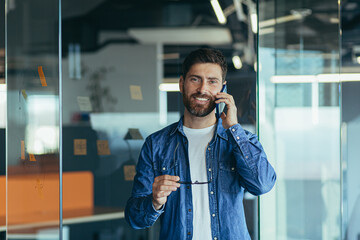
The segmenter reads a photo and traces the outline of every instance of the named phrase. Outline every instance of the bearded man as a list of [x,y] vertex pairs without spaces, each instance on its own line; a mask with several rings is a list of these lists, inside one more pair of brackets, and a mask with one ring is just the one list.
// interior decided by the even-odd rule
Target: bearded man
[[[221,91],[226,82],[227,63],[224,56],[220,51],[212,49],[199,49],[192,52],[185,58],[179,84],[185,108],[184,114],[178,122],[150,135],[143,145],[137,165],[132,194],[127,203],[125,211],[125,217],[130,226],[136,229],[151,227],[160,217],[161,221],[160,240],[212,240],[250,239],[246,224],[243,205],[244,190],[257,196],[271,190],[275,183],[276,177],[275,171],[268,161],[265,152],[255,135],[243,129],[237,120],[237,111],[233,97],[229,94]],[[224,111],[218,119],[215,114],[215,105],[225,102],[227,109],[226,115]]]

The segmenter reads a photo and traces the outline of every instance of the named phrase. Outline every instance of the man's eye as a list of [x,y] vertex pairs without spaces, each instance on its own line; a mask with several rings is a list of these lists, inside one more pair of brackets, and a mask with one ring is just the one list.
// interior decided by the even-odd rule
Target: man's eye
[[191,78],[191,81],[198,81],[198,79],[196,78]]
[[216,84],[218,82],[215,80],[210,80],[211,85],[212,84]]

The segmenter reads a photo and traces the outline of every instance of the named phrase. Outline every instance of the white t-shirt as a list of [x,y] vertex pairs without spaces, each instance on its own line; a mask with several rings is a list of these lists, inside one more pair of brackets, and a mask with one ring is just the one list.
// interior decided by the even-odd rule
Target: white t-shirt
[[[213,137],[216,125],[201,129],[194,129],[183,127],[185,135],[186,135],[189,143],[188,147],[190,170],[191,181],[207,182],[208,180],[206,168],[206,149],[208,144]],[[196,184],[192,186],[192,192],[193,214],[193,240],[212,240],[211,229],[211,219],[209,205],[208,184]]]

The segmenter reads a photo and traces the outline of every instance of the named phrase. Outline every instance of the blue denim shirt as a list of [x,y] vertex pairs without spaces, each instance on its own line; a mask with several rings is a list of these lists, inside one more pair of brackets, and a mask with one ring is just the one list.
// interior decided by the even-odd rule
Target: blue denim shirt
[[[250,239],[245,220],[243,205],[244,189],[255,195],[259,195],[270,191],[276,181],[276,175],[274,170],[267,160],[266,154],[258,141],[257,136],[246,131],[238,123],[227,130],[223,128],[221,119],[219,119],[214,136],[208,145],[206,151],[206,162],[208,179],[213,179],[208,185],[211,220],[211,228],[213,240]],[[143,145],[136,170],[132,194],[127,203],[125,211],[125,217],[130,226],[136,229],[151,227],[159,217],[161,221],[160,240],[191,240],[193,235],[193,210],[191,185],[181,184],[180,188],[169,195],[167,201],[159,211],[155,210],[152,204],[152,185],[155,177],[162,175],[175,175],[175,168],[182,181],[191,181],[190,177],[187,139],[183,129],[183,119],[149,136]],[[174,150],[178,144],[178,150]]]

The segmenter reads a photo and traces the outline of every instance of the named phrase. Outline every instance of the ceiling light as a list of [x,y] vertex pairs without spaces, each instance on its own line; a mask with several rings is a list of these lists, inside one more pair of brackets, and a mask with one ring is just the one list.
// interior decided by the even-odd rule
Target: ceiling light
[[360,81],[360,73],[349,73],[347,74],[340,74],[340,78],[342,82],[351,82]]
[[316,81],[316,76],[312,75],[283,75],[279,76],[272,76],[271,78],[271,82],[276,84],[283,83],[311,83]]
[[270,34],[275,32],[275,28],[271,27],[269,28],[265,28],[259,29],[259,35],[263,35]]
[[312,14],[312,10],[310,9],[304,8],[300,8],[298,9],[294,9],[290,10],[290,11],[292,15],[297,15],[302,17],[303,18],[308,16]]
[[241,0],[233,0],[235,9],[237,16],[237,17],[239,21],[243,21],[246,22],[247,18],[245,14],[244,13]]
[[212,0],[210,1],[217,18],[219,23],[221,24],[225,24],[226,22],[226,18],[220,5],[218,1],[219,0]]
[[193,28],[195,27],[168,28],[131,28],[127,30],[130,36],[138,41],[143,44],[154,44],[159,43],[163,44],[176,45],[217,45],[230,44],[233,42],[231,33],[229,29],[221,26],[215,27],[204,27]]
[[234,67],[237,69],[241,69],[242,67],[242,62],[239,56],[235,55],[232,59]]
[[178,92],[180,91],[179,87],[179,83],[163,83],[159,85],[159,89],[160,91],[169,92]]
[[334,24],[338,24],[339,22],[339,18],[335,17],[333,17],[329,19],[330,23]]
[[317,82],[322,83],[330,83],[349,82],[353,82],[360,81],[360,73],[348,73],[346,74],[329,74],[307,75],[290,75],[272,76],[271,78],[271,82],[276,84],[285,83],[313,83]]
[[357,63],[359,63],[360,65],[360,57],[359,55],[356,59]]
[[255,33],[257,33],[257,27],[258,29],[257,25],[258,27],[257,20],[257,16],[256,12],[252,12],[250,15],[251,21],[251,26],[253,33],[257,34]]
[[301,15],[286,15],[288,16],[279,17],[275,19],[271,19],[259,22],[259,27],[262,28],[271,26],[282,23],[298,20],[303,18],[302,17]]

